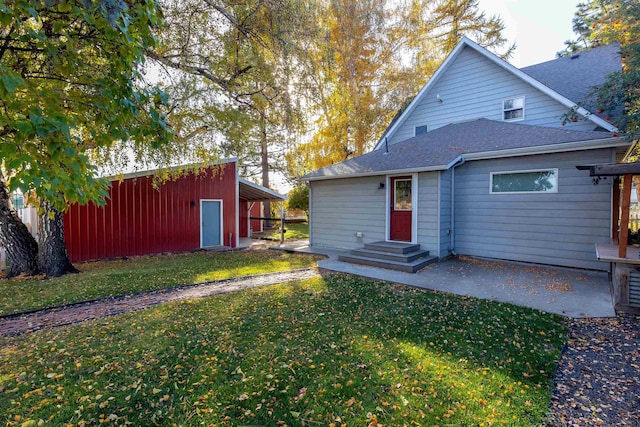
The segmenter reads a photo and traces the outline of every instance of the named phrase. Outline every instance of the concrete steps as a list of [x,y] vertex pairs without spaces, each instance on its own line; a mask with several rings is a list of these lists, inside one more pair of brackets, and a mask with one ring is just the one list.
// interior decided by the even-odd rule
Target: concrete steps
[[367,244],[361,249],[352,250],[349,255],[340,255],[338,259],[345,262],[376,267],[405,272],[414,273],[427,265],[437,261],[437,257],[429,255],[429,252],[421,250],[419,245],[396,242],[386,242],[383,241]]

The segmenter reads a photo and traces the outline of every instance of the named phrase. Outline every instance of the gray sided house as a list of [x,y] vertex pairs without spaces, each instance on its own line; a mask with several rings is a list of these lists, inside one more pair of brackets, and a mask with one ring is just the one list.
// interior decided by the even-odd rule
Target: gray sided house
[[[412,243],[412,250],[428,251],[436,259],[455,254],[601,270],[609,266],[596,260],[594,243],[610,243],[614,219],[612,212],[612,179],[595,182],[586,172],[575,169],[577,165],[615,162],[626,150],[628,143],[602,115],[585,109],[591,88],[602,82],[607,74],[621,69],[618,45],[610,45],[522,69],[517,69],[468,39],[463,39],[403,113],[393,122],[370,153],[313,172],[303,177],[310,184],[310,244],[314,246],[358,250],[366,245],[375,252],[402,243]],[[575,117],[563,124],[563,118],[571,109]]]

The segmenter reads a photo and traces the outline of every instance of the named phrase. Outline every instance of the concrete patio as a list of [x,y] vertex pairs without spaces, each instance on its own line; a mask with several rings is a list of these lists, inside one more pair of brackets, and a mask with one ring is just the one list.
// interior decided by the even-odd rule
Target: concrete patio
[[318,267],[328,270],[352,274],[370,278],[404,284],[421,288],[525,306],[552,313],[574,318],[615,317],[609,287],[609,280],[606,272],[550,267],[518,263],[492,261],[463,257],[452,258],[433,264],[414,274],[352,264],[338,261],[337,256],[346,252],[324,248],[309,247],[308,241],[295,241],[271,247],[278,250],[326,255],[327,259],[318,262]]

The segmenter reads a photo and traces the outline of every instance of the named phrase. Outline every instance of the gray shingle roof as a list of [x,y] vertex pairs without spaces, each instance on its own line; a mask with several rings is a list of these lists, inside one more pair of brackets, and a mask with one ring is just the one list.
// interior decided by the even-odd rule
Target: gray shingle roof
[[461,154],[476,153],[510,149],[553,145],[557,144],[613,138],[611,132],[579,131],[502,122],[485,119],[478,120],[448,125],[398,143],[390,145],[386,155],[384,148],[320,169],[305,175],[303,179],[340,177],[346,175],[354,175],[422,168],[444,169]]
[[522,68],[522,71],[570,100],[588,106],[592,100],[588,97],[594,87],[603,83],[607,75],[622,69],[619,43],[615,43],[583,51],[575,55],[564,57]]

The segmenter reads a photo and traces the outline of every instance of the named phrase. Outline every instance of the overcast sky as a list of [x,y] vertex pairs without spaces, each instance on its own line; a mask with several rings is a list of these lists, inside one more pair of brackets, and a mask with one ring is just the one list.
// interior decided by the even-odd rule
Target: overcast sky
[[578,0],[479,0],[479,7],[489,15],[499,14],[504,21],[506,26],[505,34],[510,43],[516,42],[517,48],[510,62],[517,67],[522,67],[554,59],[556,52],[563,49],[565,40],[575,38],[572,28],[572,22]]

